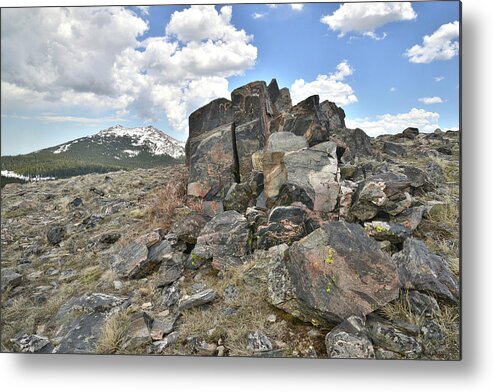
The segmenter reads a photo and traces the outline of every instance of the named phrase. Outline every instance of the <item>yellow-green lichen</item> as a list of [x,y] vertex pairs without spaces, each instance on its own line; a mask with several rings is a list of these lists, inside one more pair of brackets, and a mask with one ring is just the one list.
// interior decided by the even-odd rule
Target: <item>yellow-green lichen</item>
[[330,264],[334,262],[334,251],[331,247],[327,247],[327,256],[325,260],[324,259],[325,263],[329,263]]
[[389,229],[388,228],[383,226],[378,225],[374,227],[376,228],[375,229],[377,233],[389,232]]

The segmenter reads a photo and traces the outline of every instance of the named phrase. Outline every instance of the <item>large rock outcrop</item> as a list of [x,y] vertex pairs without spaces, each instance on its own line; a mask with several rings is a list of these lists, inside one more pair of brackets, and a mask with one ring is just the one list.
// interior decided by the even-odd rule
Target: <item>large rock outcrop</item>
[[[270,143],[278,147],[267,146],[270,135],[279,132],[284,132],[303,138],[296,141],[296,147],[312,146],[328,141],[332,132],[345,130],[344,111],[333,103],[325,101],[320,104],[318,96],[312,96],[292,107],[289,89],[280,89],[274,78],[268,86],[262,81],[253,82],[234,90],[231,94],[231,100],[217,99],[192,113],[189,119],[189,137],[186,147],[186,159],[190,172],[187,191],[189,195],[201,197],[207,201],[222,201],[231,186],[238,178],[235,174],[235,165],[239,166],[240,182],[253,170],[252,155],[265,150],[272,153],[290,150],[289,143],[292,139],[285,135]],[[270,156],[261,156],[260,162],[267,161],[268,167]],[[302,161],[311,157],[300,157]]]

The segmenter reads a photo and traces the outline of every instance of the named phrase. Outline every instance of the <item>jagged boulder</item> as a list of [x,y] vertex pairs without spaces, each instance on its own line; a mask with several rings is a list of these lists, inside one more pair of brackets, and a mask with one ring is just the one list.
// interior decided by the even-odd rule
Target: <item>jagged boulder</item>
[[411,191],[411,183],[407,176],[389,172],[386,173],[376,174],[359,184],[350,212],[353,217],[358,220],[363,221],[371,220],[380,212],[384,212],[392,216],[400,214],[411,206],[412,200],[410,193]]
[[262,249],[268,249],[276,245],[279,245],[284,243],[289,244],[304,237],[319,226],[309,218],[308,211],[305,207],[297,206],[280,206],[272,209],[269,215],[267,224],[259,226],[256,234],[257,248]]
[[348,163],[363,159],[364,158],[369,158],[373,155],[373,151],[371,143],[371,138],[362,130],[358,128],[354,129],[347,128],[338,128],[333,131],[330,139],[337,143],[338,147],[338,158],[343,163]]
[[307,98],[291,108],[290,112],[284,112],[273,121],[270,128],[271,133],[282,131],[289,132],[299,136],[303,136],[307,141],[310,146],[329,140],[329,122],[325,114],[320,107],[318,94]]
[[[270,122],[275,113],[265,82],[258,81],[250,83],[234,90],[231,95],[231,101],[225,100],[217,100],[191,114],[189,121],[190,132],[187,144],[186,154],[190,172],[187,191],[189,195],[201,197],[207,200],[222,200],[235,180],[233,172],[235,162],[233,144],[237,148],[240,173],[242,177],[246,177],[252,170],[252,162],[251,157],[254,152],[262,149],[268,139]],[[232,122],[236,125],[235,131],[236,143],[233,143],[232,133]],[[212,119],[214,113],[218,113],[219,119]]]
[[223,269],[233,265],[237,265],[242,263],[242,257],[250,253],[251,243],[251,234],[248,222],[244,216],[236,211],[232,210],[217,214],[204,228],[201,232],[196,245],[192,252],[192,261],[196,263],[202,263],[208,260],[212,260],[212,266],[218,269]]
[[285,88],[279,89],[278,84],[276,79],[272,79],[272,80],[268,86],[268,93],[271,101],[275,108],[279,112],[285,112],[289,111],[292,107],[292,102],[290,94],[289,89]]
[[343,109],[339,107],[334,103],[326,100],[320,104],[320,108],[322,112],[325,116],[328,123],[329,130],[332,131],[343,129],[346,127],[345,122],[345,113]]
[[398,297],[399,293],[399,280],[396,267],[390,256],[381,251],[378,242],[367,235],[360,225],[340,221],[327,223],[291,246],[282,262],[275,263],[270,270],[268,280],[270,301],[275,306],[303,320],[317,324],[339,323],[353,315],[366,315]]
[[459,297],[459,285],[457,279],[450,269],[446,260],[442,257],[429,251],[425,244],[421,241],[413,238],[408,238],[404,243],[402,251],[393,255],[393,259],[398,267],[401,284],[404,288],[432,292],[453,302],[457,302]]
[[169,230],[177,239],[188,244],[195,244],[198,236],[208,220],[204,215],[198,212],[194,211],[187,207],[179,207],[174,210],[173,217],[173,222]]

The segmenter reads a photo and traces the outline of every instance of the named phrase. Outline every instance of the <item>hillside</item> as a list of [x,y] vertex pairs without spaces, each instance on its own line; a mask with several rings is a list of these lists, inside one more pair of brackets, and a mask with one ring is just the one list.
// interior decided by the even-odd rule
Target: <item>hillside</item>
[[77,139],[60,145],[23,155],[2,157],[1,162],[3,183],[11,182],[15,175],[9,175],[6,171],[18,174],[17,180],[22,180],[21,176],[34,177],[38,176],[43,177],[65,178],[88,173],[103,173],[120,170],[129,170],[139,168],[149,168],[179,163],[183,161],[184,155],[184,143],[177,141],[156,128],[150,126],[139,128],[127,128],[117,125],[101,131],[94,135]]
[[346,128],[344,110],[313,95],[293,107],[288,89],[279,89],[274,79],[271,83],[253,82],[234,90],[230,99],[215,100],[191,114],[185,165],[90,175],[35,183],[6,185],[2,193],[2,351],[73,353],[392,359],[460,360],[461,354],[460,330],[459,183],[460,132],[437,130],[426,135],[411,126],[398,134],[370,138],[363,130]]

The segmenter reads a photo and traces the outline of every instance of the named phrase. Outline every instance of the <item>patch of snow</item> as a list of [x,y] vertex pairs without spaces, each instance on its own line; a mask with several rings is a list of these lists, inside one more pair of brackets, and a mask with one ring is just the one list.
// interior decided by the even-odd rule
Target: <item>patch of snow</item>
[[54,180],[57,178],[48,176],[49,177],[43,177],[39,175],[33,175],[35,176],[27,175],[27,176],[16,173],[12,171],[6,170],[1,170],[1,175],[8,178],[15,178],[20,179],[25,181],[34,182],[41,181]]
[[72,143],[68,143],[68,144],[61,145],[58,149],[53,152],[53,154],[59,154],[67,151],[69,147],[70,147]]
[[138,150],[123,150],[123,153],[127,154],[130,157],[134,157],[139,155],[140,153],[140,151]]

